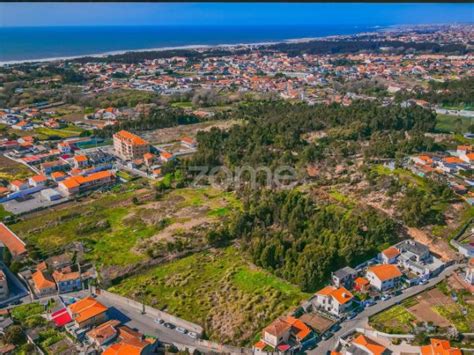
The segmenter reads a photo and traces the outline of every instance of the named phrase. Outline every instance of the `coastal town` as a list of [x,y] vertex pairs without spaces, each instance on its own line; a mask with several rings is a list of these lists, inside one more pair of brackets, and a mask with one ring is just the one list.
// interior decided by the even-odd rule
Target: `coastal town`
[[[265,45],[245,45],[151,52],[132,52],[110,56],[2,65],[0,108],[0,354],[106,354],[212,353],[295,354],[468,354],[474,352],[474,148],[473,55],[474,25],[443,25],[408,28]],[[284,163],[298,170],[296,188],[259,187],[255,197],[248,192],[261,180],[258,174],[242,186],[224,185],[224,176],[238,166],[276,167]],[[227,168],[197,180],[194,166]],[[299,125],[295,116],[317,121]],[[244,141],[244,132],[255,135]],[[264,193],[275,193],[274,201]]]

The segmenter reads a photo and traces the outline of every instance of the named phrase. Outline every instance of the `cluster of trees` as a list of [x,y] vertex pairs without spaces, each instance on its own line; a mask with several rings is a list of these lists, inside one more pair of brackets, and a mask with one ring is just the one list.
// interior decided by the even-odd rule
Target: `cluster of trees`
[[[227,131],[216,129],[198,133],[197,138],[199,145],[198,151],[193,158],[193,164],[210,166],[225,165],[229,167],[245,165],[274,167],[283,164],[295,166],[340,155],[345,158],[364,149],[369,156],[383,156],[394,157],[398,151],[409,152],[437,148],[432,141],[420,133],[434,130],[436,115],[432,112],[417,106],[404,108],[397,105],[383,106],[376,102],[358,101],[347,107],[338,104],[310,106],[304,103],[293,104],[283,101],[261,101],[243,105],[235,112],[228,115],[245,119],[245,125],[236,125]],[[304,133],[322,130],[327,131],[327,136],[318,140],[314,143],[309,143],[303,139]],[[376,149],[371,145],[361,145],[364,140],[375,144]],[[404,135],[405,131],[411,132],[410,136]]]
[[400,101],[411,98],[422,99],[431,103],[449,107],[450,106],[469,106],[474,107],[474,76],[468,76],[458,80],[453,80],[442,82],[430,81],[428,90],[424,90],[420,88],[416,89],[412,92],[401,91],[396,94],[396,99]]
[[302,54],[331,54],[354,53],[362,51],[376,52],[381,50],[399,53],[410,52],[449,53],[465,54],[467,51],[466,45],[454,43],[441,45],[443,44],[428,42],[409,42],[395,41],[341,40],[330,41],[326,40],[317,40],[313,41],[294,43],[280,43],[266,47],[270,50],[274,50],[284,52],[291,56],[298,56]]
[[192,114],[188,114],[180,109],[169,108],[165,109],[161,108],[155,108],[147,115],[142,115],[139,119],[133,120],[124,120],[119,122],[121,123],[111,126],[107,126],[102,129],[95,132],[95,135],[102,138],[111,137],[116,132],[120,130],[140,131],[171,127],[181,125],[195,123],[199,122],[199,118]]
[[324,284],[332,271],[346,265],[356,265],[373,256],[382,248],[393,242],[396,237],[396,226],[393,221],[370,208],[347,210],[339,206],[315,202],[305,195],[295,190],[278,192],[266,190],[259,190],[245,197],[245,203],[243,211],[234,216],[222,230],[209,232],[208,240],[213,243],[222,242],[231,238],[238,238],[246,251],[251,255],[254,263],[299,286],[306,291],[313,292]]

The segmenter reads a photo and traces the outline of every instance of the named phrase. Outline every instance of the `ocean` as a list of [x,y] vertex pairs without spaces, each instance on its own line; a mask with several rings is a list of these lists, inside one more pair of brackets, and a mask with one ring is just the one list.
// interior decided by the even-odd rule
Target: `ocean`
[[0,62],[18,61],[103,54],[109,52],[203,45],[211,45],[272,42],[293,39],[322,37],[332,35],[344,35],[377,30],[374,26],[294,26],[290,27],[274,26],[247,26],[243,27],[219,26],[134,26],[93,27],[85,26],[78,27],[0,27]]

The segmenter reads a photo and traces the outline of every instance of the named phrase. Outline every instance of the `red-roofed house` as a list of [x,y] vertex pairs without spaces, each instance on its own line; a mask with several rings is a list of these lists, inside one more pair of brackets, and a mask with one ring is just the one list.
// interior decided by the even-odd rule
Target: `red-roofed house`
[[263,330],[261,342],[262,341],[273,348],[278,348],[281,346],[287,346],[289,342],[298,344],[308,338],[313,331],[302,321],[289,315],[288,317],[282,317],[277,319]]
[[25,256],[27,253],[26,246],[24,242],[4,224],[0,222],[0,240],[8,249],[14,258]]
[[394,287],[398,282],[402,274],[400,270],[396,265],[390,264],[382,264],[380,265],[375,265],[368,268],[366,276],[372,286],[379,290],[383,291]]
[[396,248],[392,246],[380,252],[380,260],[381,260],[383,264],[395,264],[397,261],[398,256],[400,255],[400,251]]
[[15,180],[10,183],[10,189],[13,191],[17,192],[23,190],[28,189],[29,186],[27,181],[19,180]]
[[46,176],[42,175],[36,175],[34,176],[29,178],[29,184],[32,186],[36,187],[40,186],[44,186],[47,180]]
[[87,297],[68,306],[68,310],[74,321],[79,328],[83,328],[85,327],[103,323],[107,318],[107,313],[108,308],[92,297]]
[[447,340],[436,339],[434,338],[430,340],[430,345],[421,346],[420,350],[422,355],[462,355],[461,349],[451,347],[450,342]]
[[338,316],[342,314],[348,310],[352,304],[353,296],[346,288],[342,287],[337,288],[333,286],[326,286],[326,287],[317,292],[312,300],[313,304],[315,308],[319,308],[324,310],[330,313]]
[[356,348],[363,350],[366,354],[371,355],[383,355],[387,354],[388,355],[390,353],[386,347],[380,344],[361,334],[357,337],[351,342]]

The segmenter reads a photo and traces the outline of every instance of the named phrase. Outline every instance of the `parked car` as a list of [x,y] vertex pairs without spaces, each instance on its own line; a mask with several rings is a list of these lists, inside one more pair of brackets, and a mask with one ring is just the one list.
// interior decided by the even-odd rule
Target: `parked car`
[[357,315],[357,313],[355,312],[353,312],[351,313],[347,316],[348,321],[349,320],[350,320],[356,317]]
[[197,339],[197,334],[194,332],[188,332],[187,335],[194,339]]
[[159,318],[155,318],[157,319],[154,319],[155,323],[159,324],[163,324],[164,322],[164,320]]
[[334,334],[331,332],[327,332],[323,334],[321,338],[324,340],[327,340],[331,338]]
[[180,333],[185,334],[187,333],[187,330],[184,328],[180,327],[176,327],[176,328],[175,330]]
[[391,298],[391,296],[387,294],[388,295],[383,295],[381,298],[382,301],[385,301]]
[[177,328],[176,327],[174,324],[166,322],[166,323],[163,324],[166,328],[171,329]]

